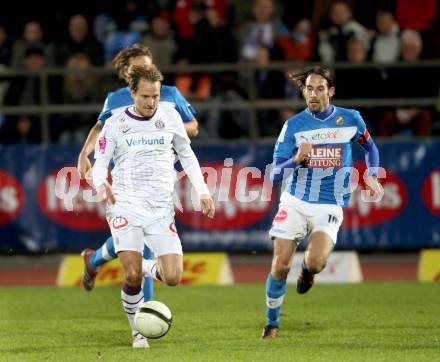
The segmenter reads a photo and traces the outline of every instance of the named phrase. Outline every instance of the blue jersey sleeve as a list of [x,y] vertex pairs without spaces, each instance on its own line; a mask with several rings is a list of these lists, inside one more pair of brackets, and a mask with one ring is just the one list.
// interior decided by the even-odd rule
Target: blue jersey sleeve
[[112,94],[112,92],[108,94],[106,98],[102,109],[99,115],[98,116],[98,120],[103,123],[105,123],[106,120],[111,117],[112,113],[112,112],[109,106],[109,100]]
[[356,127],[357,125],[357,130],[355,135],[352,140],[352,142],[357,142],[361,144],[365,143],[368,139],[369,135],[365,122],[362,117],[358,111],[353,111],[353,115],[355,122]]
[[296,142],[294,136],[293,128],[290,122],[286,121],[281,131],[275,146],[273,157],[274,159],[278,158],[279,159],[290,159],[294,154],[297,148]]
[[176,107],[176,109],[179,114],[184,122],[188,122],[193,120],[194,119],[197,112],[195,110],[192,106],[183,96],[178,89],[174,87],[174,95]]

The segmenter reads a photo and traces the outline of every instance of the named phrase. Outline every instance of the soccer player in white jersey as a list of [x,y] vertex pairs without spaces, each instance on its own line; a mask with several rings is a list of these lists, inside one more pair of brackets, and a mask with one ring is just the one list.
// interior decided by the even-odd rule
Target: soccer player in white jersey
[[[79,155],[77,168],[81,178],[84,179],[91,168],[91,163],[88,157],[92,152],[99,134],[108,118],[120,111],[133,104],[133,100],[130,93],[129,87],[123,87],[108,93],[103,108],[98,117],[98,121],[91,130]],[[88,248],[83,250],[82,254],[84,262],[84,270],[82,278],[82,283],[85,290],[90,291],[94,288],[95,279],[100,267],[109,261],[116,258],[116,254],[113,239],[111,236],[96,250]],[[161,89],[160,102],[165,103],[175,108],[183,120],[185,129],[190,137],[196,137],[198,133],[198,120],[195,118],[196,112],[175,86],[162,85]],[[130,47],[123,49],[117,53],[112,62],[114,67],[117,71],[120,79],[123,79],[128,85],[128,74],[132,66],[148,66],[152,64],[153,58],[152,54],[149,48],[139,44],[135,44]],[[151,278],[147,277],[144,281],[144,300],[153,300],[153,282]],[[145,246],[144,254],[144,258],[148,259],[152,258],[151,251]]]
[[[121,291],[122,303],[132,330],[134,348],[148,347],[148,341],[137,332],[133,319],[134,315],[143,300],[142,283],[142,255],[145,242],[158,258],[147,263],[153,277],[171,286],[179,285],[183,271],[182,246],[174,224],[174,208],[173,199],[176,174],[174,167],[175,151],[187,175],[200,198],[201,211],[207,216],[213,218],[215,211],[213,202],[203,178],[199,164],[190,146],[190,142],[180,117],[175,109],[166,105],[159,104],[162,76],[155,66],[147,67],[133,67],[128,77],[131,94],[135,104],[110,117],[99,135],[95,148],[95,164],[92,171],[94,185],[107,201],[107,218],[115,243],[115,248],[122,265],[125,281]],[[113,185],[107,182],[107,168],[111,158],[116,163],[112,173]]]
[[272,176],[273,181],[281,181],[287,172],[291,172],[286,181],[286,186],[281,196],[278,210],[269,233],[274,241],[274,249],[271,269],[266,282],[266,325],[263,331],[263,338],[278,336],[280,320],[280,310],[286,290],[286,280],[298,242],[308,237],[308,243],[300,275],[297,281],[297,292],[301,294],[306,293],[314,283],[314,275],[322,270],[337,240],[337,233],[343,218],[342,206],[347,206],[351,190],[350,183],[352,170],[351,144],[358,143],[364,148],[368,174],[366,181],[370,196],[379,200],[383,194],[383,190],[377,180],[379,161],[378,149],[373,141],[359,112],[334,106],[329,103],[335,92],[332,76],[327,68],[315,67],[292,77],[299,87],[307,104],[307,108],[286,121],[275,146]]

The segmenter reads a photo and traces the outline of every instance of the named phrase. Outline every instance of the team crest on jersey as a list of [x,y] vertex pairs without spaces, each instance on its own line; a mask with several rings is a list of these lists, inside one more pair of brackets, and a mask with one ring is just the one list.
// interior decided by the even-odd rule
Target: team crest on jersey
[[339,125],[343,125],[344,123],[344,118],[340,116],[340,118],[339,116],[336,120],[336,124]]
[[127,119],[125,117],[121,117],[119,120],[119,122],[118,126],[120,130],[124,133],[125,133],[130,129],[128,123]]
[[155,122],[155,127],[158,129],[163,129],[165,125],[164,126],[164,122],[160,119],[157,119]]
[[119,215],[114,218],[112,222],[112,227],[117,230],[122,228],[128,225],[128,220],[124,217]]

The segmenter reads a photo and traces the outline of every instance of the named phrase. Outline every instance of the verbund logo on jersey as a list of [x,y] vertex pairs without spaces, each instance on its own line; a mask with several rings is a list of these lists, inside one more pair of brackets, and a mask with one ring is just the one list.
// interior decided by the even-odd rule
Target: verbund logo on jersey
[[132,137],[128,139],[124,139],[129,147],[143,145],[163,145],[165,144],[165,140],[163,136],[160,138],[146,138],[142,136],[143,137],[138,138],[134,138]]
[[270,214],[277,196],[276,192],[272,192],[272,186],[270,182],[264,180],[264,174],[256,168],[237,165],[230,166],[225,161],[225,165],[221,163],[202,164],[202,170],[216,207],[216,213],[213,219],[206,218],[200,211],[195,211],[191,195],[195,198],[195,193],[191,191],[191,185],[186,175],[177,185],[177,189],[184,213],[176,212],[176,219],[184,225],[205,230],[233,230],[251,226]]
[[425,180],[422,187],[422,198],[426,206],[435,216],[440,218],[440,168],[436,168],[438,169],[433,170],[430,174]]
[[342,163],[342,157],[343,151],[341,146],[335,146],[337,147],[329,146],[314,146],[309,154],[309,158],[307,166],[311,168],[330,168],[341,167]]
[[[73,166],[67,169],[55,170],[40,183],[37,196],[38,204],[42,211],[48,218],[57,223],[72,228],[87,231],[94,231],[106,229],[108,226],[105,217],[105,202],[91,202],[96,193],[90,185],[84,180],[80,181],[77,171]],[[57,197],[57,194],[63,193],[64,199]],[[73,207],[69,211],[69,202]]]
[[0,225],[6,224],[16,218],[22,209],[24,205],[25,196],[23,188],[19,182],[11,175],[0,169]]
[[350,200],[348,207],[344,209],[344,218],[342,228],[355,228],[372,226],[386,223],[395,218],[401,213],[408,203],[408,193],[405,185],[397,176],[387,169],[385,179],[379,179],[384,189],[384,195],[381,201],[377,202],[365,202],[361,200],[361,191],[365,189],[365,184],[363,179],[366,168],[365,164],[360,162],[355,162],[354,166],[359,172],[359,185],[353,193]]

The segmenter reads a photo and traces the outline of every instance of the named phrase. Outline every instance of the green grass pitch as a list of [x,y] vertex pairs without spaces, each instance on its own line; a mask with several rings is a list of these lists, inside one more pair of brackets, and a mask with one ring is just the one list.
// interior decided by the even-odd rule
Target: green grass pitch
[[289,286],[282,310],[282,323],[279,338],[275,340],[260,340],[260,334],[265,322],[264,286],[256,284],[225,287],[203,287],[189,286],[156,288],[156,299],[165,302],[173,312],[174,322],[170,332],[161,339],[151,341],[150,350],[133,350],[127,320],[122,310],[118,288],[99,288],[90,293],[75,288],[23,287],[0,288],[0,361],[268,361],[440,361],[440,287],[439,283],[393,282],[389,283],[367,283],[356,285],[317,285],[306,295],[297,295],[293,286]]

